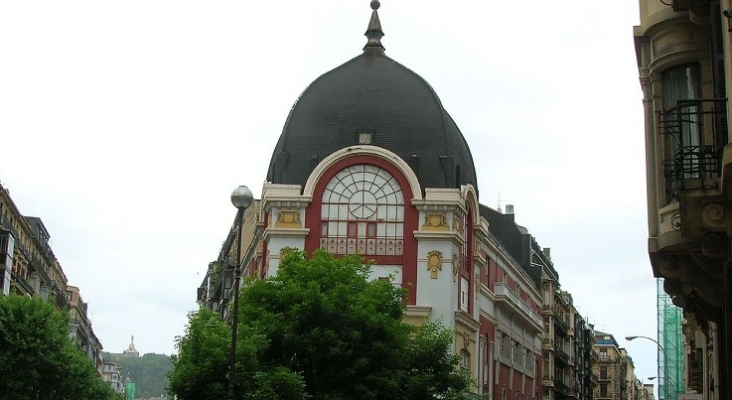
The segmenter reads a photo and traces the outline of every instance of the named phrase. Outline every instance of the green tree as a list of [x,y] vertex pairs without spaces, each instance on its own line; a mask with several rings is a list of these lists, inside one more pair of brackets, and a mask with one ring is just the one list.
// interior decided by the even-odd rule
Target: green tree
[[222,321],[221,316],[202,306],[197,312],[189,314],[189,322],[184,336],[178,338],[176,345],[179,354],[172,357],[173,363],[173,369],[168,376],[169,382],[169,390],[183,400],[187,399],[214,400],[226,398],[228,384],[229,352],[231,341],[231,328]]
[[139,357],[125,357],[117,354],[113,355],[105,352],[102,354],[105,359],[113,362],[121,366],[123,379],[129,377],[131,381],[136,384],[136,396],[146,398],[159,396],[167,392],[168,380],[167,375],[172,369],[171,357],[165,354],[147,353]]
[[0,299],[0,398],[7,399],[111,400],[116,398],[110,386],[99,378],[95,366],[72,341],[69,336],[68,315],[57,311],[52,304],[36,297],[12,295]]
[[[323,251],[316,251],[311,259],[307,259],[302,251],[285,252],[276,277],[248,282],[241,293],[236,372],[237,398],[251,400],[276,399],[297,400],[310,398],[316,400],[367,399],[462,399],[469,388],[470,380],[458,370],[459,357],[451,353],[453,333],[435,322],[428,321],[420,328],[403,323],[405,291],[386,281],[369,279],[370,268],[357,257],[336,258]],[[181,352],[171,375],[171,388],[182,400],[220,398],[225,391],[227,380],[227,357],[231,332],[215,314],[202,310],[192,315],[186,335],[179,341]],[[206,390],[219,389],[219,397],[197,392],[184,394],[172,384],[179,368],[195,380],[199,375],[208,374],[209,383]],[[217,368],[215,374],[201,366],[204,361]],[[205,361],[200,359],[201,352],[208,353]]]

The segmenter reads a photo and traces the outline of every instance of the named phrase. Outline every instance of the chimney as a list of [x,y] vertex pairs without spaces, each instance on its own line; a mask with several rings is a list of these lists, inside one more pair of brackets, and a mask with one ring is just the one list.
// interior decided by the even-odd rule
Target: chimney
[[551,259],[551,254],[550,256],[551,250],[551,249],[547,247],[546,247],[541,250],[546,258]]
[[506,204],[506,214],[514,214],[514,205],[512,204]]

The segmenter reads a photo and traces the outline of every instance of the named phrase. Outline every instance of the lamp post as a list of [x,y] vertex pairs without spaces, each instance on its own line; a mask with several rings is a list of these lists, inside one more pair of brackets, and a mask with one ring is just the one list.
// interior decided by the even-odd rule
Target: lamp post
[[[657,363],[657,369],[659,382],[658,386],[659,390],[659,399],[660,397],[661,381],[661,377],[663,377],[663,384],[667,386],[667,381],[668,359],[667,354],[664,348],[657,340],[647,336],[636,335],[628,336],[624,338],[628,341],[632,341],[639,338],[648,340],[653,342],[657,345],[658,349],[662,352],[664,360],[664,369],[663,374],[660,369],[660,364]],[[665,397],[667,396],[666,389],[664,389],[664,393]],[[649,377],[649,381],[653,378]],[[658,400],[664,400],[663,398]]]
[[235,378],[236,348],[238,317],[238,311],[239,289],[241,269],[241,244],[244,214],[247,207],[251,205],[253,198],[251,190],[246,186],[240,185],[231,193],[231,202],[237,209],[237,233],[236,256],[235,272],[233,289],[234,301],[232,315],[232,333],[228,395],[229,400],[234,400]]

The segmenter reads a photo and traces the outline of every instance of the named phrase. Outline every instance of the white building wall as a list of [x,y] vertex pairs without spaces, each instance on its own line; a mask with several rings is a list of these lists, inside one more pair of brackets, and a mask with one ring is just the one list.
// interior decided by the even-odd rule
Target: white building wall
[[[453,275],[452,256],[454,247],[450,241],[442,240],[419,240],[417,252],[417,276],[416,305],[432,307],[431,319],[442,321],[447,326],[454,326],[454,313],[457,308],[458,294],[458,289],[455,275]],[[427,266],[427,254],[432,251],[438,251],[442,253],[442,269],[437,271],[437,279],[431,279],[431,272]]]
[[269,258],[269,262],[267,272],[267,278],[276,275],[280,262],[280,254],[283,249],[288,248],[305,249],[305,237],[281,236],[274,236],[269,238],[268,244]]

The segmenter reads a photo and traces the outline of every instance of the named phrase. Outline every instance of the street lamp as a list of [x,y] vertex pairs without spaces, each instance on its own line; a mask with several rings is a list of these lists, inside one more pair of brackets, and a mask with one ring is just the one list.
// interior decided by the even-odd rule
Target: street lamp
[[235,376],[236,350],[237,329],[238,321],[238,310],[239,288],[241,269],[241,243],[244,215],[246,208],[250,206],[253,200],[253,196],[251,190],[246,186],[240,185],[231,193],[231,202],[237,209],[237,235],[236,258],[234,284],[233,287],[234,301],[232,313],[232,333],[230,363],[230,370],[228,396],[229,400],[234,400]]
[[[663,385],[667,385],[667,381],[668,359],[667,354],[664,348],[657,340],[647,336],[635,335],[627,336],[624,338],[628,341],[632,341],[639,338],[648,340],[654,342],[657,346],[659,350],[663,353],[664,361],[664,370],[662,374],[660,366],[657,362],[657,367],[658,377],[664,377]],[[659,398],[660,396],[661,382],[661,378],[659,378],[659,385],[658,383],[659,391]],[[651,380],[657,377],[650,377],[647,379]],[[664,393],[667,397],[667,395],[664,389]]]

